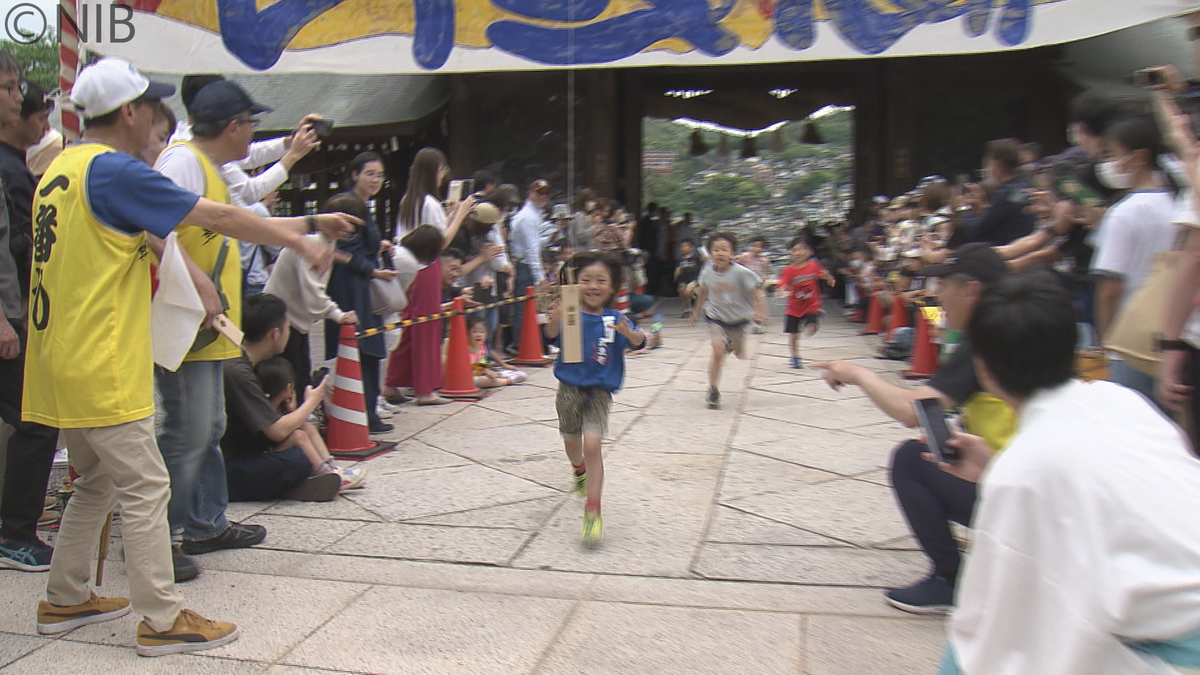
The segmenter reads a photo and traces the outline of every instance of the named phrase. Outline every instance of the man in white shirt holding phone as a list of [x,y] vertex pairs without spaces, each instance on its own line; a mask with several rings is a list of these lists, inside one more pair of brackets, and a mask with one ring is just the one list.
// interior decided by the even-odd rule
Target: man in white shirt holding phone
[[979,482],[972,550],[962,571],[941,675],[1033,673],[1040,675],[1106,675],[1179,672],[1173,668],[1200,668],[1200,484],[1200,463],[1189,452],[1186,436],[1141,395],[1110,382],[1084,383],[1074,379],[1075,319],[1070,293],[1047,271],[1004,279],[984,291],[968,329],[978,375],[986,390],[1016,409],[1020,428],[999,457],[978,437],[958,434],[952,441],[962,459],[940,468],[964,481]]

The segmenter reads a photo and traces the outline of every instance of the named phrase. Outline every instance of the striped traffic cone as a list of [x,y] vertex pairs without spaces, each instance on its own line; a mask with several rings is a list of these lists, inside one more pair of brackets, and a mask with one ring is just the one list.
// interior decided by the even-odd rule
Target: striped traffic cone
[[534,298],[535,290],[534,286],[527,286],[525,295],[529,296],[523,315],[523,324],[521,328],[518,355],[515,359],[511,359],[510,363],[521,366],[545,366],[554,362],[545,356],[541,335],[541,328],[538,322],[536,302]]
[[395,443],[372,441],[369,436],[368,423],[363,392],[360,360],[354,325],[342,324],[340,334],[332,400],[328,410],[327,446],[331,455],[346,459],[365,459],[395,447]]
[[883,312],[882,305],[879,299],[879,294],[876,292],[871,294],[869,305],[867,321],[867,325],[860,333],[860,335],[874,335],[883,332],[882,320]]
[[458,400],[480,400],[483,395],[480,389],[475,384],[473,368],[470,357],[465,319],[463,313],[463,301],[460,296],[453,299],[454,314],[450,320],[450,330],[446,361],[444,365],[443,384],[439,392],[442,397]]
[[911,380],[931,378],[938,368],[938,361],[939,345],[932,340],[929,321],[919,309],[916,314],[916,323],[914,339],[912,345],[910,369],[902,374],[902,378]]

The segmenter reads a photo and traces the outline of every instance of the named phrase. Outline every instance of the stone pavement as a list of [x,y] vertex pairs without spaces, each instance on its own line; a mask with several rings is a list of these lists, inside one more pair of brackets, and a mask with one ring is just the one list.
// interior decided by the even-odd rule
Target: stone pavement
[[[241,641],[203,654],[141,660],[133,649],[133,616],[45,639],[35,635],[34,609],[46,575],[0,571],[0,671],[5,675],[59,673],[194,673],[298,675],[337,673],[507,675],[702,673],[871,675],[932,673],[944,639],[943,621],[906,615],[885,605],[879,589],[917,581],[926,571],[888,489],[886,465],[891,447],[912,434],[884,417],[856,390],[832,392],[812,369],[790,370],[779,319],[751,342],[747,361],[726,361],[722,410],[708,411],[703,400],[709,351],[703,328],[667,320],[664,348],[628,360],[626,387],[616,395],[606,450],[605,537],[599,550],[583,550],[578,543],[582,503],[569,497],[569,468],[557,433],[552,370],[531,370],[530,382],[501,390],[482,402],[420,409],[407,404],[392,420],[397,450],[365,463],[372,471],[366,488],[327,504],[285,502],[230,505],[230,517],[267,526],[269,536],[260,548],[203,555],[201,577],[180,587],[190,606],[207,616],[240,623]],[[806,359],[852,359],[883,372],[899,371],[900,364],[870,357],[878,339],[857,336],[857,327],[832,317],[817,337],[801,341]],[[122,595],[127,587],[117,542],[110,555],[103,592]]]

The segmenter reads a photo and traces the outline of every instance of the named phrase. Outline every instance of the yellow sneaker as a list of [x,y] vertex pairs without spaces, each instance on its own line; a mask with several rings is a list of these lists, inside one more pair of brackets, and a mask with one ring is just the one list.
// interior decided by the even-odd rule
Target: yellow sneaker
[[82,604],[70,606],[56,606],[44,600],[39,601],[37,612],[37,632],[43,635],[52,635],[66,632],[85,625],[107,621],[121,617],[131,612],[129,602],[126,598],[99,596],[92,590],[90,599]]
[[208,620],[190,610],[184,609],[178,616],[172,628],[162,632],[153,631],[144,622],[139,622],[137,632],[137,653],[141,656],[150,657],[189,652],[208,650],[228,644],[238,639],[239,635],[237,626],[232,623]]
[[585,499],[587,491],[586,484],[586,472],[582,474],[573,474],[573,486],[571,492],[572,496],[578,499]]
[[599,511],[585,511],[584,516],[581,537],[583,545],[590,548],[598,545],[602,537],[603,529],[602,518]]

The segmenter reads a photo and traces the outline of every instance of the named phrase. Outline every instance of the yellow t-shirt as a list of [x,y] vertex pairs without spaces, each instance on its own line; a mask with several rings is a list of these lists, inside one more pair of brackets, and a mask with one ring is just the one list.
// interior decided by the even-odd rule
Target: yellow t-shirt
[[153,414],[153,363],[150,345],[150,260],[144,231],[131,234],[102,223],[89,208],[85,187],[93,158],[115,150],[108,146],[91,143],[68,147],[47,169],[33,201],[35,250],[23,395],[23,419],[59,428],[106,427],[138,420]]
[[984,392],[977,392],[968,398],[962,405],[963,423],[967,432],[984,438],[995,453],[1000,454],[1016,431],[1016,414],[1009,405],[997,398]]
[[[238,242],[206,229],[189,225],[185,222],[175,229],[179,243],[182,248],[203,271],[210,276],[215,268],[219,253],[224,242],[228,240],[229,248],[220,278],[222,291],[230,307],[225,313],[228,319],[236,326],[241,326],[242,274]],[[205,187],[202,196],[212,201],[229,204],[230,200],[227,186],[216,165],[192,142],[179,142],[172,146],[186,146],[196,157],[202,167],[205,179]],[[184,358],[184,362],[224,360],[240,356],[240,349],[226,338],[220,335],[215,341],[198,351],[190,353]]]

